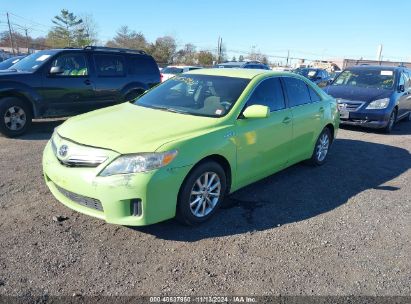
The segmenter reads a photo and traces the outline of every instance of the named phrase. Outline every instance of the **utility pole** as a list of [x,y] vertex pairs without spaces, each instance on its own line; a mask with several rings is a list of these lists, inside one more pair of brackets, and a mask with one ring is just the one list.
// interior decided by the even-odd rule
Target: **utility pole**
[[289,58],[290,52],[288,49],[287,53],[286,66],[287,68],[289,63]]
[[10,46],[12,50],[13,54],[14,55],[15,55],[15,51],[13,45],[13,40],[11,28],[9,18],[9,14],[8,12],[6,13],[7,17],[9,31],[10,45]]
[[220,63],[221,53],[221,38],[222,37],[218,36],[217,49],[217,64]]
[[25,28],[26,43],[27,50],[27,54],[31,53],[29,51],[29,43],[28,34],[28,30],[29,29]]

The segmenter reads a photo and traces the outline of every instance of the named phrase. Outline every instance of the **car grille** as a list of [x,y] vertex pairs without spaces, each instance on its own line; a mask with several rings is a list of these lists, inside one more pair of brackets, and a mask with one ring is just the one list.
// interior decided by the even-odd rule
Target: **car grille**
[[104,211],[102,205],[100,201],[96,199],[84,196],[71,192],[60,187],[55,184],[55,185],[59,192],[72,201],[86,207],[100,211]]
[[360,101],[352,101],[339,99],[338,101],[338,105],[339,109],[344,109],[344,107],[346,111],[351,112],[357,111],[364,103],[365,102]]

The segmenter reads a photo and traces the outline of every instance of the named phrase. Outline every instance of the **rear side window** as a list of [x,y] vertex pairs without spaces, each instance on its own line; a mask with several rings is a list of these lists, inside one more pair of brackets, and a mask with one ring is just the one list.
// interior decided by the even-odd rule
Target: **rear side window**
[[129,64],[128,73],[131,75],[140,75],[155,74],[159,74],[158,66],[157,65],[154,61],[154,60],[147,56],[130,56],[128,60],[129,60]]
[[265,80],[259,84],[250,97],[247,103],[247,106],[253,105],[255,104],[268,106],[271,112],[273,111],[280,110],[285,108],[285,101],[280,79],[278,78],[271,78]]
[[124,68],[125,66],[124,61],[124,57],[122,56],[117,55],[101,54],[96,54],[95,56],[94,54],[94,59],[96,67],[97,74],[98,76],[109,77],[115,77],[124,76],[125,72]]
[[309,92],[311,100],[311,102],[317,102],[321,101],[321,97],[318,94],[311,86],[307,85]]
[[311,99],[309,91],[307,86],[305,82],[299,79],[295,78],[287,77],[283,77],[289,101],[290,107],[306,104],[311,102]]

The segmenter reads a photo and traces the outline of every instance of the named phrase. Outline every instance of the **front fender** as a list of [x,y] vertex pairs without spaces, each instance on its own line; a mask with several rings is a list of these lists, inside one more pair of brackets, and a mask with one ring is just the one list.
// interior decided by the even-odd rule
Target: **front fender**
[[13,81],[2,81],[0,87],[0,98],[7,97],[16,97],[21,98],[30,103],[33,111],[33,116],[36,117],[41,115],[41,108],[42,98],[36,91],[36,90],[29,86],[19,82]]
[[205,158],[214,155],[220,156],[226,159],[230,165],[232,178],[233,182],[236,174],[236,156],[237,150],[234,135],[234,126],[222,126],[210,131],[199,132],[190,136],[171,141],[158,148],[157,151],[167,151],[175,149],[178,150],[178,155],[172,163],[173,168],[192,166],[196,164]]

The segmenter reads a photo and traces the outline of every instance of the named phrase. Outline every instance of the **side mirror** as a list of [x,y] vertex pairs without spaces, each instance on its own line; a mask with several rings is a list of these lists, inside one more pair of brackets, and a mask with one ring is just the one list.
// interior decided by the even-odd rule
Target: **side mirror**
[[270,109],[266,106],[262,105],[253,105],[249,106],[244,110],[243,115],[246,119],[262,118],[266,118],[269,117],[270,113]]
[[398,87],[398,91],[401,92],[405,92],[405,86],[403,85],[399,85]]
[[58,75],[63,74],[64,70],[60,67],[58,66],[54,66],[56,67],[51,67],[50,72],[48,72],[52,75]]

